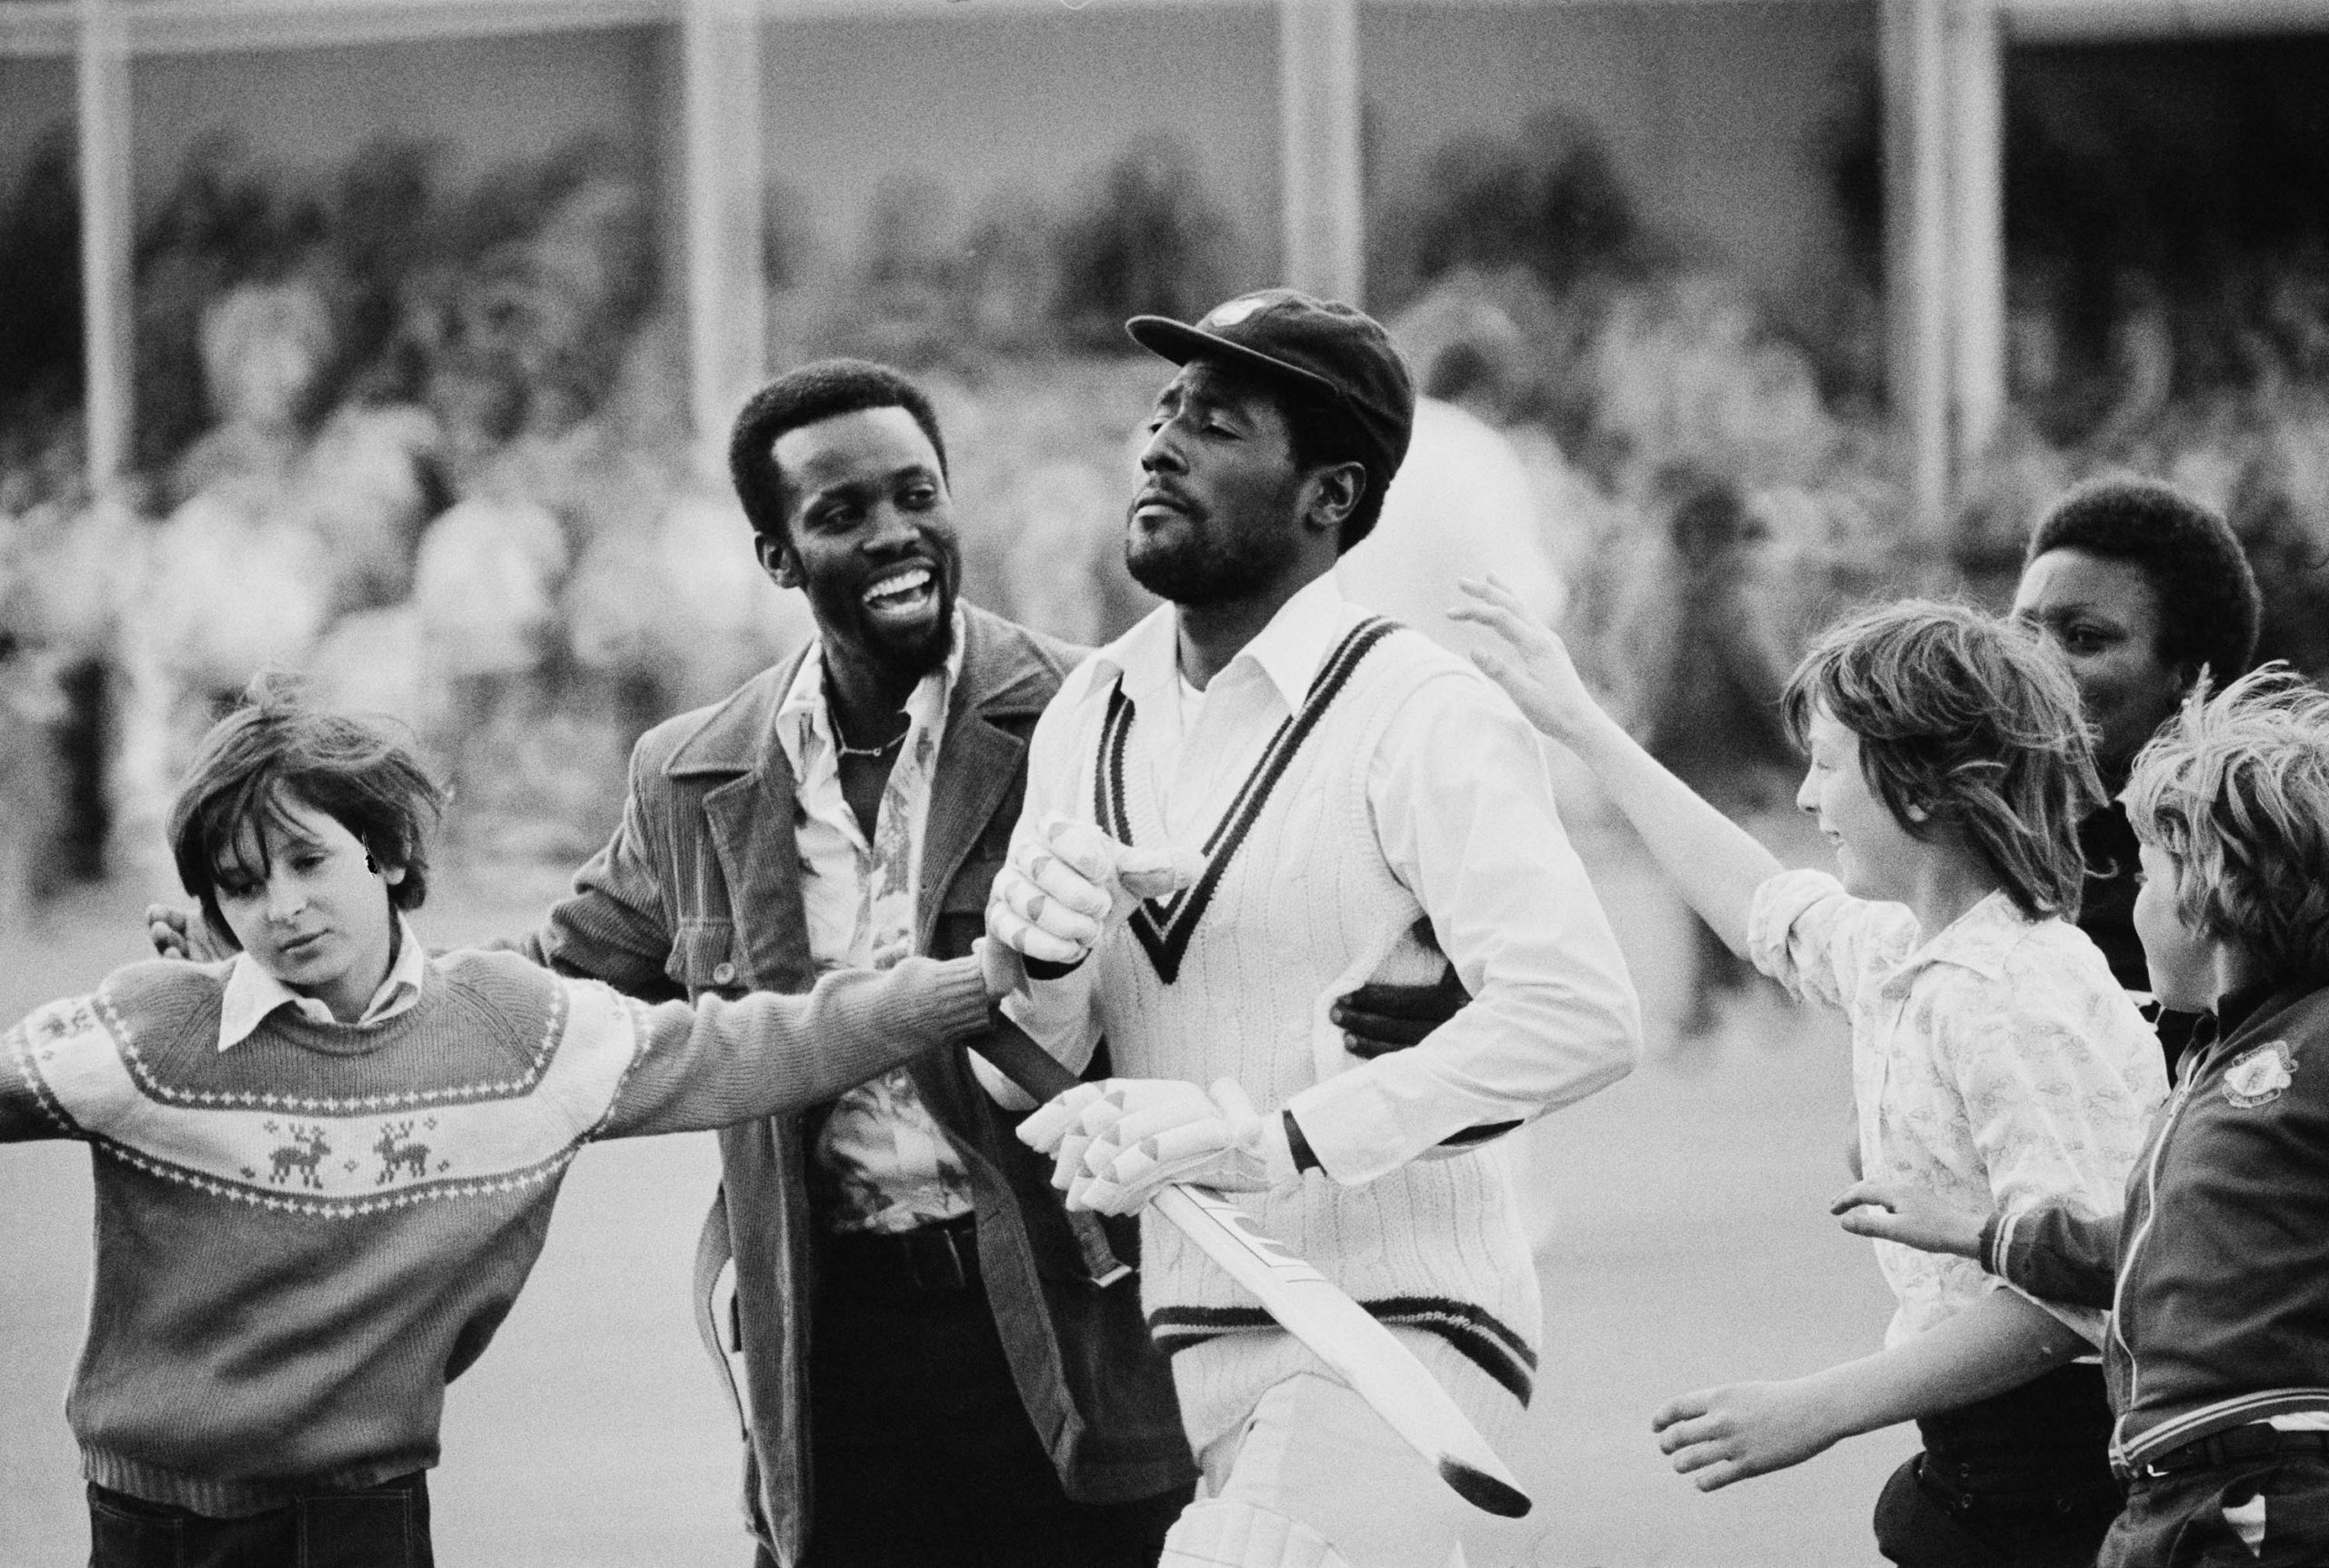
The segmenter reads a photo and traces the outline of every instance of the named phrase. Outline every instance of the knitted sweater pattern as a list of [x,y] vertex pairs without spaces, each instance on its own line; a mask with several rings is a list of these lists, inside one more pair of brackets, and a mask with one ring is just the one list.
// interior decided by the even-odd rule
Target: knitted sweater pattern
[[90,1323],[66,1412],[92,1481],[140,1497],[229,1517],[277,1505],[303,1485],[365,1485],[435,1462],[444,1385],[482,1352],[537,1259],[564,1169],[611,1108],[638,1054],[629,1006],[609,993],[562,982],[510,955],[462,954],[437,961],[416,1007],[364,1031],[319,1025],[284,1007],[233,1050],[217,1048],[226,966],[146,963],[118,970],[93,995],[47,1005],[5,1037],[5,1096],[96,1149],[96,1254]]
[[[1428,640],[1378,620],[1361,624],[1325,662],[1303,709],[1280,730],[1211,838],[1207,875],[1195,889],[1139,910],[1099,949],[1096,1004],[1115,1071],[1125,1076],[1239,1081],[1257,1106],[1273,1106],[1354,1063],[1326,1013],[1333,998],[1367,978],[1436,979],[1438,964],[1396,973],[1420,956],[1410,930],[1425,911],[1381,853],[1367,798],[1368,764],[1400,705],[1457,664]],[[1523,1404],[1532,1390],[1540,1307],[1531,1256],[1500,1161],[1478,1152],[1417,1161],[1359,1187],[1345,1187],[1313,1171],[1296,1191],[1234,1195],[1265,1233],[1283,1241],[1381,1320],[1440,1336]],[[1144,1304],[1158,1343],[1175,1353],[1222,1334],[1272,1327],[1265,1312],[1171,1226],[1143,1215]],[[1163,817],[1144,769],[1124,766],[1124,733],[1139,717],[1118,691],[1094,760],[1094,812],[1104,828],[1135,844],[1164,841]]]

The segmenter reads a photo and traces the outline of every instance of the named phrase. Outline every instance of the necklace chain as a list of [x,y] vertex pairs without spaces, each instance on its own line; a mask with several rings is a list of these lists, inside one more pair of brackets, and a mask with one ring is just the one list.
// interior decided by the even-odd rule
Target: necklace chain
[[839,754],[843,758],[879,759],[900,746],[912,728],[910,719],[888,740],[875,747],[853,747],[849,745],[836,716],[828,713]]

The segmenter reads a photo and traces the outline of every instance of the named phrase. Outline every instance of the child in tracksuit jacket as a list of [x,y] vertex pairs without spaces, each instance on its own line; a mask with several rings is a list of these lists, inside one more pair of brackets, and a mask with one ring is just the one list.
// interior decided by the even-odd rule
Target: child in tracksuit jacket
[[580,1147],[597,1139],[714,1127],[826,1099],[918,1053],[980,1030],[1016,961],[997,955],[826,975],[811,993],[648,1006],[495,951],[427,955],[402,918],[425,891],[423,829],[440,796],[405,748],[360,722],[318,713],[264,690],[207,736],[173,811],[170,834],[182,878],[213,930],[242,950],[222,964],[150,961],[116,970],[92,994],[47,1005],[0,1038],[0,1142],[69,1137],[95,1151],[96,1253],[88,1332],[66,1404],[89,1483],[93,1568],[206,1563],[256,1568],[425,1568],[431,1561],[424,1472],[437,1462],[443,1391],[488,1345],[539,1256],[563,1173]]
[[1849,1229],[1969,1257],[2034,1296],[2112,1310],[2102,1349],[2116,1419],[2112,1459],[2130,1494],[2101,1552],[2100,1568],[2329,1563],[2329,695],[2264,670],[2187,709],[2139,756],[2124,799],[2140,842],[2144,879],[2134,915],[2157,991],[2168,1007],[2210,1010],[2182,1060],[2179,1081],[2130,1178],[2123,1212],[2096,1217],[2057,1204],[1972,1216],[1890,1183],[1861,1183],[1838,1199]]

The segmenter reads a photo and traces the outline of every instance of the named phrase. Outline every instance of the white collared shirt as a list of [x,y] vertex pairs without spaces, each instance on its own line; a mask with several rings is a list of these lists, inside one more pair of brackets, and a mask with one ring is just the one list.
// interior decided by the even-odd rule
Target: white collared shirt
[[1154,770],[1168,833],[1175,842],[1195,846],[1223,816],[1278,725],[1303,705],[1312,678],[1332,645],[1369,613],[1344,598],[1330,571],[1292,595],[1269,623],[1199,691],[1187,682],[1177,663],[1177,620],[1171,606],[1163,606],[1094,658],[1099,680],[1121,671],[1123,689],[1142,716],[1137,747]]
[[[1630,1070],[1640,1040],[1637,1001],[1613,933],[1560,822],[1537,735],[1501,690],[1477,676],[1434,679],[1390,715],[1367,767],[1366,793],[1377,854],[1428,915],[1437,939],[1475,1000],[1419,1046],[1350,1065],[1298,1092],[1289,1103],[1326,1171],[1346,1184],[1373,1181],[1470,1126],[1523,1120],[1598,1090]],[[1223,817],[1279,727],[1305,703],[1312,678],[1330,652],[1369,612],[1344,598],[1331,571],[1302,588],[1210,681],[1185,719],[1175,607],[1164,605],[1073,673],[1041,720],[1032,742],[1023,835],[1054,811],[1088,819],[1090,799],[1076,799],[1118,680],[1140,716],[1126,742],[1124,766],[1149,769],[1170,840],[1193,851]],[[1080,1070],[1096,1041],[1089,964],[1012,1002],[1012,1012],[1063,1060]],[[983,1069],[980,1077],[1007,1104],[1013,1097]]]
[[[1800,1000],[1810,996],[1845,1011],[1850,1022],[1860,1153],[1865,1177],[1901,1181],[1979,1211],[2067,1199],[2094,1214],[2117,1211],[2153,1112],[2167,1091],[2158,1043],[2085,933],[2061,919],[2029,920],[2002,891],[1991,894],[1927,940],[1906,906],[1852,898],[1826,872],[1796,869],[1770,878],[1754,892],[1747,935],[1752,961]],[[1972,1261],[1877,1241],[1878,1261],[1900,1304],[1887,1332],[1888,1347],[1931,1328],[2004,1285]],[[2041,1304],[2071,1327],[2099,1342],[2102,1313]]]
[[[238,952],[232,961],[223,991],[217,1049],[223,1052],[241,1044],[277,1010],[288,1004],[312,1022],[336,1024],[329,1008],[318,999],[291,990],[246,952]],[[408,1010],[419,1001],[428,968],[428,955],[400,911],[394,916],[398,950],[388,972],[353,1027],[364,1029]]]
[[[963,658],[965,619],[957,608],[948,660],[917,685],[906,702],[907,727],[886,781],[871,841],[847,801],[840,776],[840,748],[827,700],[821,648],[804,658],[775,719],[776,735],[796,779],[795,825],[801,864],[800,883],[812,957],[821,970],[849,968],[887,969],[915,951],[922,852],[934,769]],[[841,1202],[833,1221],[839,1231],[901,1231],[973,1211],[968,1172],[902,1068],[842,1095],[818,1135],[814,1156],[836,1179]]]

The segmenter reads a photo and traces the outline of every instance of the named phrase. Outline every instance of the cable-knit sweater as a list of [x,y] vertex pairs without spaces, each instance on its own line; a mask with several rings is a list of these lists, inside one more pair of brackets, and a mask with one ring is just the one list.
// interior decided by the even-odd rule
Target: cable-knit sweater
[[[1500,1159],[1487,1151],[1447,1153],[1443,1141],[1475,1127],[1507,1127],[1608,1084],[1630,1066],[1634,1004],[1614,942],[1562,833],[1531,732],[1485,678],[1420,636],[1367,618],[1323,579],[1300,592],[1206,689],[1200,718],[1175,726],[1175,627],[1163,610],[1073,675],[1037,729],[1022,836],[1051,812],[1086,812],[1114,836],[1143,846],[1204,839],[1206,872],[1188,891],[1139,907],[1077,971],[1037,990],[1017,1015],[1072,1066],[1104,1035],[1117,1075],[1238,1083],[1258,1108],[1292,1110],[1323,1167],[1289,1190],[1235,1195],[1261,1230],[1303,1257],[1382,1321],[1436,1337],[1455,1352],[1451,1390],[1474,1411],[1517,1411],[1531,1392],[1541,1310],[1530,1251]],[[1174,1353],[1185,1424],[1199,1446],[1244,1416],[1263,1387],[1301,1368],[1261,1306],[1170,1226],[1143,1215],[1143,1302],[1157,1342]],[[1416,933],[1434,932],[1477,1000],[1416,1049],[1361,1062],[1328,1017],[1333,999],[1367,979],[1430,981],[1444,962]]]
[[[1106,940],[1099,1020],[1118,1074],[1211,1082],[1234,1078],[1259,1105],[1284,1105],[1320,1079],[1318,1001],[1386,970],[1424,910],[1377,850],[1366,795],[1367,762],[1401,701],[1442,668],[1422,639],[1396,638],[1348,661],[1344,691],[1313,693],[1316,723],[1257,770],[1251,815],[1233,853],[1215,850],[1212,877],[1165,921],[1144,910]],[[1525,1404],[1531,1390],[1541,1309],[1530,1254],[1508,1185],[1495,1157],[1484,1152],[1410,1162],[1360,1187],[1318,1179],[1283,1192],[1240,1196],[1262,1230],[1315,1264],[1379,1318],[1438,1332]],[[1144,1225],[1144,1304],[1158,1342],[1170,1351],[1225,1330],[1275,1326],[1248,1296],[1174,1226]],[[1102,800],[1129,841],[1152,844],[1165,839],[1144,769],[1103,766]]]
[[368,1027],[318,1024],[280,1007],[233,1050],[219,1049],[219,1008],[227,966],[147,961],[115,971],[94,994],[45,1006],[0,1039],[0,1141],[75,1137],[96,1151],[96,1256],[89,1326],[66,1407],[91,1481],[136,1496],[226,1517],[272,1508],[303,1486],[362,1486],[436,1462],[444,1385],[477,1359],[510,1308],[539,1252],[564,1170],[584,1143],[602,1138],[711,1128],[812,1103],[984,1024],[987,999],[974,962],[908,960],[885,973],[836,972],[808,993],[645,1006],[594,982],[563,980],[509,954],[470,951],[433,959],[416,1007]]

